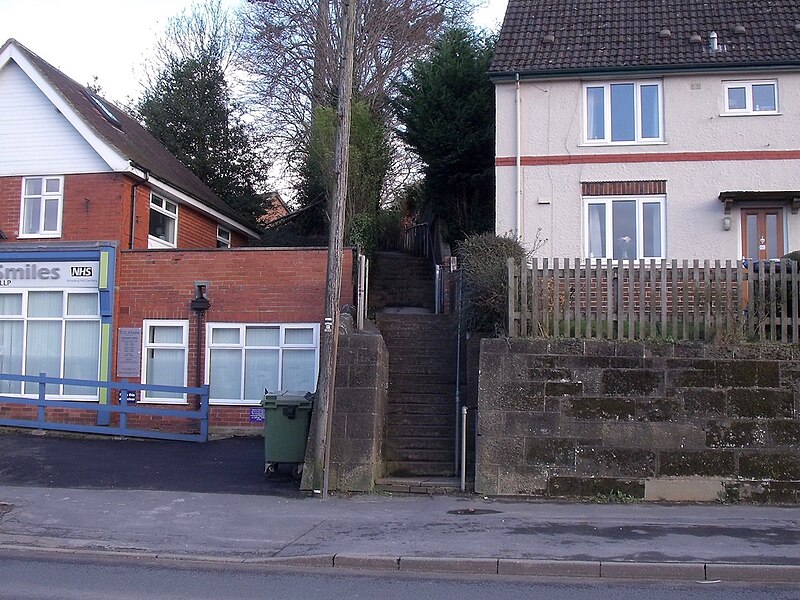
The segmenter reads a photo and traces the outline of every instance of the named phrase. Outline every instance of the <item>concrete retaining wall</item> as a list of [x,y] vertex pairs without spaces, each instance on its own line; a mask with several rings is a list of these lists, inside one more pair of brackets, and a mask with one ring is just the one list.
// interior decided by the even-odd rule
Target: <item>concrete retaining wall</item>
[[587,497],[621,496],[650,499],[685,500],[749,499],[762,501],[797,502],[800,495],[800,346],[749,346],[723,347],[692,343],[663,343],[530,339],[486,339],[481,344],[475,491],[482,494]]

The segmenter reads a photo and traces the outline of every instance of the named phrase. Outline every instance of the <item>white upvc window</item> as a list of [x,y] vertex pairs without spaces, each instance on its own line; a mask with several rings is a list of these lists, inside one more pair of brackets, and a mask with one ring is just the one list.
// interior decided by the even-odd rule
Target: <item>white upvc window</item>
[[630,144],[662,142],[664,139],[662,86],[660,81],[627,81],[629,82],[584,83],[583,91],[584,143],[600,145],[609,144]]
[[178,207],[176,203],[151,193],[150,207],[149,230],[149,240],[148,247],[152,249],[157,248],[176,248],[177,240]]
[[584,197],[584,244],[586,257],[593,259],[605,259],[610,258],[615,260],[665,258],[665,197],[660,195],[642,196]]
[[[148,384],[185,387],[187,383],[188,337],[189,324],[187,320],[145,320],[143,324],[144,331],[143,348],[142,383]],[[144,391],[142,401],[161,403],[186,403],[186,394],[176,392],[155,391]]]
[[[0,372],[8,374],[23,374],[37,376],[43,372],[49,377],[97,381],[99,376],[100,356],[100,329],[99,298],[97,290],[20,290],[0,293]],[[60,396],[65,399],[98,400],[98,388],[73,385],[50,384],[45,388],[48,395]],[[9,381],[0,381],[0,394],[38,395],[38,384]]]
[[216,238],[217,242],[217,248],[231,248],[231,231],[218,225]]
[[64,176],[44,176],[42,177],[23,177],[19,235],[20,238],[43,237],[61,237],[63,204]]
[[319,325],[311,323],[262,324],[208,323],[207,327],[206,380],[210,387],[210,403],[226,405],[258,405],[264,397],[265,389],[270,392],[289,391],[304,392],[316,390],[319,360]]
[[733,115],[778,114],[778,99],[777,80],[760,80],[758,81],[729,81],[723,82],[725,109],[725,114]]

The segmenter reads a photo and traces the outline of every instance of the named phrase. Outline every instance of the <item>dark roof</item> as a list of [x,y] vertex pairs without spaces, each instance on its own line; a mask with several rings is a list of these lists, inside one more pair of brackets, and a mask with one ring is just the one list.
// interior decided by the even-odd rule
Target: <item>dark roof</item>
[[[694,69],[729,69],[747,67],[800,66],[800,0],[509,0],[490,73],[494,77],[506,74],[553,75],[644,70],[659,71]],[[717,33],[720,50],[711,52],[709,38],[711,32]]]
[[[13,43],[40,73],[98,136],[117,151],[121,156],[160,179],[251,230],[247,220],[237,213],[184,165],[138,122],[112,103],[91,93],[87,88],[67,76],[17,41],[10,39],[0,50]],[[112,115],[112,120],[103,114],[103,107]],[[99,104],[92,100],[92,96],[99,100]]]

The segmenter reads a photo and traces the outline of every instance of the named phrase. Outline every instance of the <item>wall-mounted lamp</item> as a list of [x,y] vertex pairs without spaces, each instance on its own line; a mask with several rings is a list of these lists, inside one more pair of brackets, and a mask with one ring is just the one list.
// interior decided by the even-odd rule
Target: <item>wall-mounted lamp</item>
[[195,282],[195,294],[190,304],[190,306],[193,311],[204,312],[210,308],[210,302],[208,298],[208,290],[209,286],[208,282]]
[[724,215],[722,223],[723,223],[723,228],[725,231],[729,231],[731,229],[732,225],[731,219],[730,215]]

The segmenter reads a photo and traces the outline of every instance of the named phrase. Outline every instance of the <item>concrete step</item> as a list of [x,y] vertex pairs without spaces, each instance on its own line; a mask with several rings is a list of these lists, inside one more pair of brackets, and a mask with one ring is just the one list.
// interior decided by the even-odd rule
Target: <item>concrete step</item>
[[394,450],[400,448],[423,450],[444,450],[452,453],[454,450],[454,440],[446,438],[414,437],[405,437],[396,439],[386,440],[385,448]]
[[435,438],[454,440],[455,434],[455,430],[453,426],[437,425],[393,425],[387,424],[386,431],[386,440],[398,440],[404,438],[418,438],[422,437]]
[[398,414],[403,415],[446,415],[455,414],[455,405],[453,399],[446,403],[429,404],[417,403],[388,403],[386,413],[388,415]]
[[[375,490],[379,492],[409,494],[444,495],[461,495],[460,479],[456,477],[418,476],[416,477],[387,477],[376,480]],[[473,488],[473,482],[471,478],[466,481],[465,493],[470,493]]]
[[[384,455],[387,462],[402,462],[429,463],[447,463],[454,460],[454,452],[453,448],[437,449],[431,449],[409,448],[405,446],[401,448],[391,449],[387,446],[385,449]],[[452,471],[452,464],[450,468]]]
[[415,373],[411,372],[390,374],[390,391],[405,386],[414,386],[414,390],[424,389],[430,393],[440,392],[446,388],[439,387],[435,388],[429,386],[449,386],[454,389],[455,383],[455,373],[445,371],[437,373]]
[[422,393],[434,395],[445,395],[449,393],[454,393],[454,384],[444,383],[428,383],[422,384],[412,378],[396,380],[390,377],[388,388],[390,397],[393,392],[402,393]]
[[386,415],[386,422],[387,432],[398,426],[420,426],[424,427],[433,426],[440,426],[453,427],[456,421],[454,411],[450,413],[426,413],[391,412]]
[[421,407],[430,406],[440,406],[453,405],[454,401],[455,390],[454,385],[449,392],[435,394],[418,391],[390,393],[387,398],[389,407],[396,406],[417,406]]
[[388,476],[436,476],[445,477],[454,475],[454,465],[452,461],[433,462],[417,461],[387,461],[386,466]]

